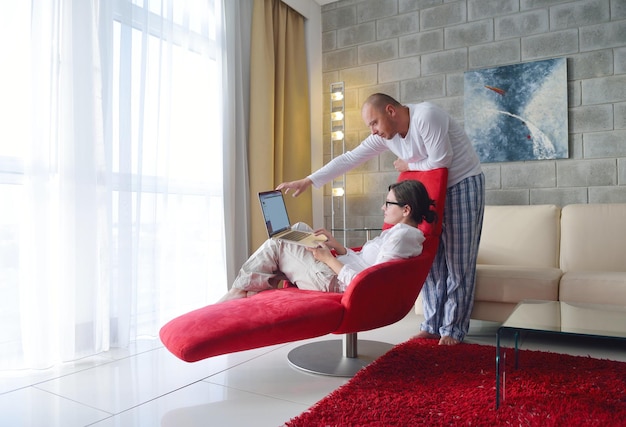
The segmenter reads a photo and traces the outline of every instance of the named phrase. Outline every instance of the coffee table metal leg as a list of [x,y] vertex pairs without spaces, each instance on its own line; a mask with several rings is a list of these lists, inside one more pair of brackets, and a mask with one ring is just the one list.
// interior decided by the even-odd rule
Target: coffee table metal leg
[[519,354],[518,349],[519,349],[518,345],[519,339],[519,330],[516,330],[515,333],[515,369],[517,370],[519,366]]
[[496,374],[496,409],[500,408],[499,407],[500,393],[500,358],[499,337],[499,333],[497,336],[496,357],[496,364],[495,368]]

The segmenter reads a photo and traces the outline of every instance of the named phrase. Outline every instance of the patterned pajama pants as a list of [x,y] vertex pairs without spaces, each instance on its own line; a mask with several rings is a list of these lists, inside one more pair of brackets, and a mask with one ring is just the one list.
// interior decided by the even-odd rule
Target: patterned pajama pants
[[425,321],[421,324],[421,330],[462,341],[468,331],[473,304],[475,288],[476,264],[484,212],[484,175],[482,174],[467,178],[451,187],[447,191],[441,240],[438,251],[422,291]]
[[[277,288],[281,280],[287,280],[302,289],[309,290],[316,290],[328,292],[339,292],[339,286],[336,274],[326,264],[315,259],[312,253],[302,246],[287,242],[267,239],[242,266],[232,286],[238,289],[257,292]],[[292,228],[305,231],[313,231],[310,227],[303,223],[298,223]]]

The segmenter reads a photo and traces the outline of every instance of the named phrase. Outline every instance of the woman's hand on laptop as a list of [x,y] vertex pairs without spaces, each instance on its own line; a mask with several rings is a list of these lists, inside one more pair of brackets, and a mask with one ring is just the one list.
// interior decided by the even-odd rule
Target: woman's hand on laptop
[[284,182],[280,184],[276,187],[276,190],[283,190],[286,195],[290,190],[294,190],[292,196],[295,197],[302,193],[304,191],[310,186],[312,185],[312,181],[308,178],[304,178],[296,181]]
[[346,248],[337,241],[332,234],[328,230],[321,228],[323,229],[318,229],[313,231],[316,236],[324,237],[325,242],[325,246],[326,246],[333,250],[339,255],[343,255],[347,253]]

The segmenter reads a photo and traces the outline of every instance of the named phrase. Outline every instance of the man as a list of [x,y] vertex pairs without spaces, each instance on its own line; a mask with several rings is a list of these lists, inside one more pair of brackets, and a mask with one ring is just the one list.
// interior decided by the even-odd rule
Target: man
[[400,172],[408,170],[428,170],[444,167],[449,169],[448,185],[441,242],[432,267],[423,289],[425,321],[421,325],[418,338],[439,339],[440,345],[454,345],[462,342],[468,330],[474,296],[476,263],[484,210],[484,177],[477,154],[463,128],[444,111],[430,102],[403,105],[387,94],[376,93],[367,98],[362,108],[362,118],[371,131],[370,135],[356,148],[337,157],[321,168],[307,177],[296,181],[281,183],[276,189],[293,190],[293,196],[297,196],[311,185],[318,187],[364,162],[388,150],[398,156],[393,166]]

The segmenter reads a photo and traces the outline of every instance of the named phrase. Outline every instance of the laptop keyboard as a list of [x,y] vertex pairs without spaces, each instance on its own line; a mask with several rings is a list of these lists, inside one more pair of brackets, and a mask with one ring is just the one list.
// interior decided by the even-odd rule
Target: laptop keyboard
[[310,233],[300,231],[296,230],[293,230],[285,234],[280,237],[282,239],[297,241],[299,241],[307,237]]

